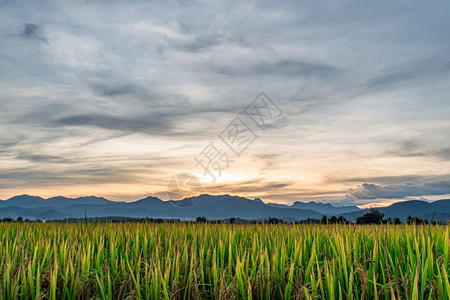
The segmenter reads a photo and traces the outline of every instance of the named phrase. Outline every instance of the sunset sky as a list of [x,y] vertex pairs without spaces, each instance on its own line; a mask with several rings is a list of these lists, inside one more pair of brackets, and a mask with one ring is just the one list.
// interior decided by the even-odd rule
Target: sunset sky
[[[167,199],[167,187],[174,174],[191,173],[200,179],[205,193],[260,197],[266,202],[320,201],[338,204],[376,205],[409,199],[437,200],[450,197],[450,1],[379,1],[371,2],[349,1],[318,1],[308,4],[297,1],[203,1],[49,1],[0,1],[0,200],[20,194],[29,194],[45,197],[98,195],[114,200],[134,200],[150,195]],[[263,90],[283,115],[267,128],[259,128],[244,111]],[[257,137],[237,156],[219,136],[238,116]],[[229,156],[229,164],[214,181],[195,160],[211,142]]]

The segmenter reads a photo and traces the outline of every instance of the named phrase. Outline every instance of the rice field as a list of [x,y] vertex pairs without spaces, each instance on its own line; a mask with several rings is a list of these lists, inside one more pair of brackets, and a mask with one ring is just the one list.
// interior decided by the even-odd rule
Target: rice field
[[0,293],[4,299],[200,299],[428,299],[450,299],[449,266],[449,226],[383,225],[243,225],[209,224],[91,223],[61,224],[57,223],[0,223]]

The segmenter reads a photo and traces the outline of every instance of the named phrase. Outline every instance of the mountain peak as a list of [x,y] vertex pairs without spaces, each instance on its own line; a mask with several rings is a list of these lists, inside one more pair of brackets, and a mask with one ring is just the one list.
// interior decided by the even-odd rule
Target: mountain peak
[[148,196],[148,197],[134,201],[132,202],[162,202],[162,200],[156,197],[152,196]]
[[8,199],[8,201],[13,200],[23,200],[34,199],[38,199],[42,200],[44,199],[38,196],[34,196],[26,194],[21,194],[23,195],[17,195],[12,197]]

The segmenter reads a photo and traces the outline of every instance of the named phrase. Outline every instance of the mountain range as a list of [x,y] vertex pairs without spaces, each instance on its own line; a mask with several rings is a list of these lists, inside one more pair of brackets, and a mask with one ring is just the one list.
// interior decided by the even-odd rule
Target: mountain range
[[[159,218],[189,220],[202,216],[212,220],[217,219],[224,219],[233,217],[250,220],[262,220],[271,217],[286,220],[304,220],[309,218],[320,219],[325,215],[330,216],[342,216],[349,220],[355,221],[360,216],[367,212],[367,209],[361,209],[356,206],[334,206],[328,203],[295,201],[292,205],[286,205],[270,203],[264,203],[259,197],[253,200],[237,196],[223,195],[209,195],[205,194],[194,198],[188,198],[178,201],[164,201],[155,197],[149,197],[132,202],[113,201],[103,198],[94,196],[75,198],[70,198],[59,196],[46,199],[36,196],[22,195],[13,197],[7,200],[0,200],[0,218],[47,219],[89,218],[102,217]],[[395,203],[389,206],[378,208],[387,217],[405,219],[409,216],[446,221],[450,216],[450,200],[441,200],[429,202],[415,200]]]

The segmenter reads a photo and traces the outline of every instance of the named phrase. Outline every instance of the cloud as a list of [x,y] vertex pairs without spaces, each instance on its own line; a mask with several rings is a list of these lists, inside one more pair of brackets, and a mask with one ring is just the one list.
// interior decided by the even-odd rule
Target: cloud
[[42,32],[41,27],[37,24],[30,23],[26,23],[24,26],[24,28],[21,34],[23,37],[31,39],[35,39],[43,42],[48,43],[47,39],[44,36]]
[[[239,3],[217,2],[90,1],[76,3],[47,0],[40,2],[1,1],[0,94],[0,172],[3,188],[34,187],[71,184],[73,188],[95,182],[131,184],[123,193],[151,193],[155,182],[160,183],[179,172],[196,170],[191,158],[215,137],[263,90],[280,106],[289,121],[259,134],[259,138],[226,176],[248,180],[231,180],[235,185],[216,185],[225,193],[252,193],[261,189],[270,198],[293,200],[312,198],[351,201],[357,195],[367,198],[445,192],[445,181],[432,177],[449,174],[450,108],[448,104],[450,72],[448,29],[450,25],[447,0],[431,4],[418,2],[408,5],[393,3],[360,4],[356,1],[308,3],[293,1],[248,1]],[[141,184],[150,188],[134,187],[132,180]],[[140,169],[144,156],[148,169]],[[362,185],[349,193],[349,186]]]
[[284,60],[272,61],[264,61],[249,63],[244,62],[240,64],[232,65],[212,66],[213,71],[224,75],[236,77],[270,76],[293,77],[310,77],[329,78],[330,76],[339,74],[339,68],[334,66],[316,62],[297,60],[299,59],[282,59]]
[[69,160],[60,156],[41,154],[20,153],[15,157],[18,159],[23,160],[27,160],[31,162],[42,162],[53,163],[57,162],[58,163],[65,162],[65,163],[69,162]]
[[212,187],[205,187],[206,191],[214,193],[220,190],[220,193],[239,194],[266,194],[277,193],[284,189],[292,186],[295,182],[277,181],[268,181],[263,178],[254,178],[256,179],[243,180],[236,182],[232,185],[224,184],[217,184]]
[[356,189],[350,189],[350,195],[358,199],[401,199],[411,197],[433,195],[444,195],[450,193],[450,180],[443,180],[439,181],[422,183],[408,183],[393,185],[387,185],[383,186],[371,183],[365,183]]
[[409,141],[404,141],[398,144],[395,150],[389,151],[386,153],[394,155],[409,157],[422,156],[426,155],[418,144],[418,143],[414,141],[408,140]]
[[391,69],[383,70],[372,79],[367,82],[365,89],[369,89],[377,91],[400,85],[411,85],[411,83],[419,81],[422,82],[430,80],[430,77],[450,72],[450,61],[428,59],[424,61],[415,62],[412,64],[403,65],[391,67]]
[[29,24],[25,24],[25,27],[23,33],[22,33],[24,36],[33,38],[37,36],[39,30],[39,26],[35,24],[27,23]]
[[442,160],[447,161],[450,159],[450,147],[443,147],[438,145],[433,147],[430,145],[423,145],[423,143],[419,143],[415,141],[408,140],[403,142],[397,143],[395,150],[387,151],[387,154],[392,155],[403,157],[425,157],[423,156],[431,157],[435,157]]
[[103,128],[107,129],[111,129],[125,131],[143,131],[150,130],[154,129],[156,131],[163,128],[164,124],[154,121],[150,118],[146,121],[142,120],[127,118],[101,114],[87,114],[83,115],[76,115],[68,117],[58,119],[56,122],[57,124],[67,126],[94,126]]
[[175,39],[167,39],[168,43],[173,50],[191,53],[199,53],[207,50],[214,45],[218,45],[226,41],[221,34],[213,34],[205,35],[204,33],[201,35],[197,35],[191,38],[183,40]]
[[[78,166],[72,166],[72,169],[62,172],[58,169],[26,168],[9,169],[0,173],[0,186],[3,188],[14,189],[40,188],[46,187],[53,188],[63,186],[94,184],[117,183],[132,183],[138,178],[130,173],[131,170],[96,166],[86,166],[82,167]],[[46,162],[41,159],[36,162]]]
[[10,148],[16,145],[17,145],[24,140],[24,136],[9,136],[5,135],[0,138],[0,149],[5,149]]
[[385,185],[402,183],[407,182],[413,182],[418,181],[424,179],[424,176],[416,175],[400,175],[396,176],[383,176],[361,177],[350,177],[328,178],[326,182],[335,183],[350,183],[352,184],[356,182],[369,182],[377,184]]
[[447,161],[450,160],[450,147],[444,147],[446,148],[442,148],[436,151],[435,150],[435,155]]

